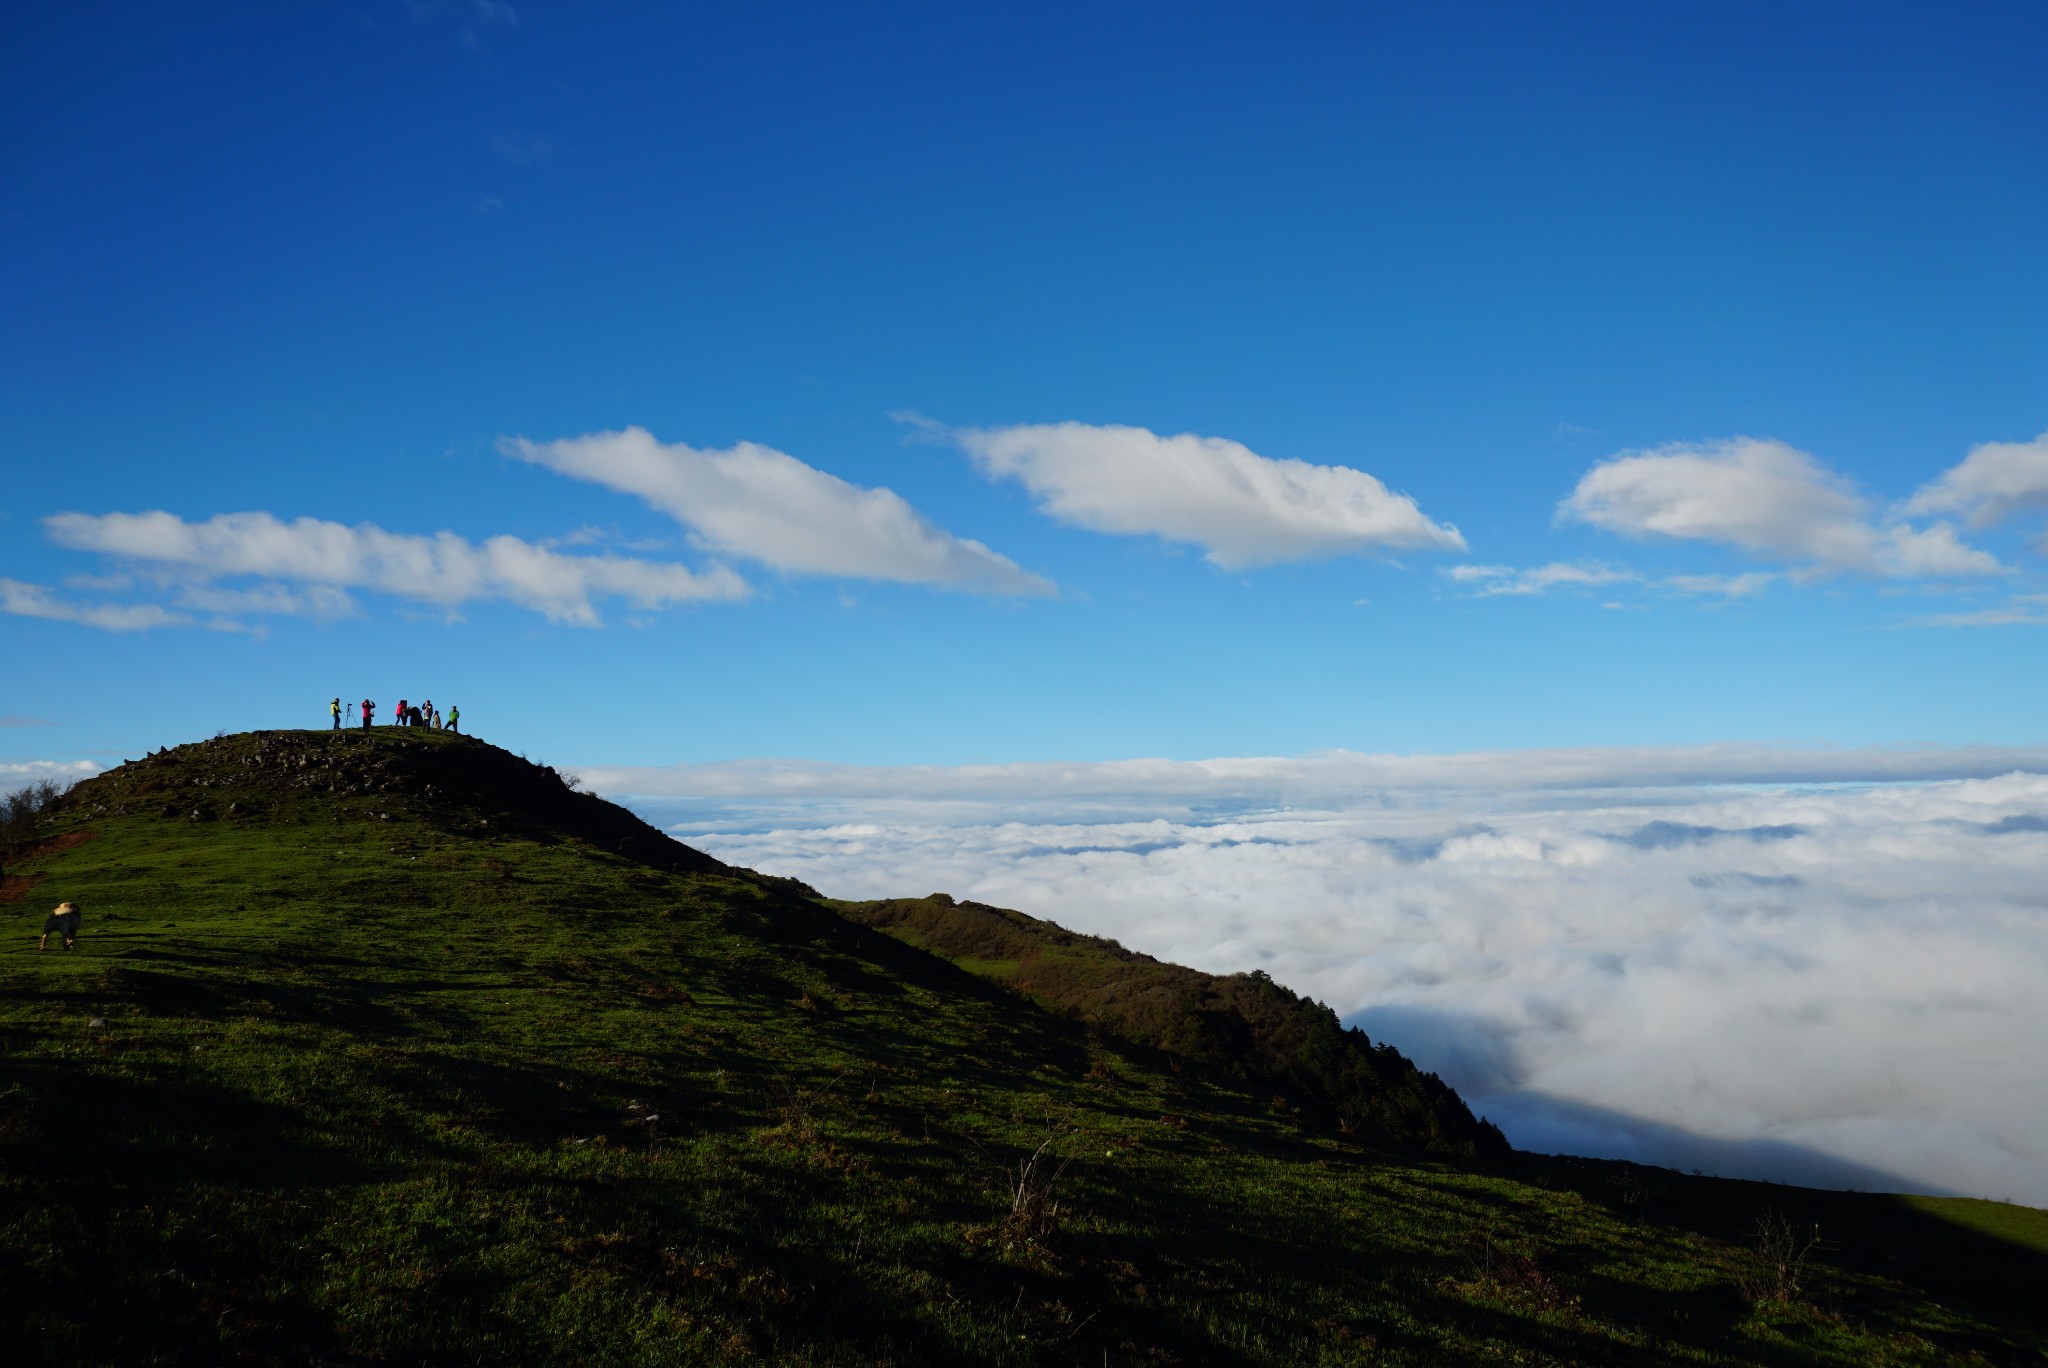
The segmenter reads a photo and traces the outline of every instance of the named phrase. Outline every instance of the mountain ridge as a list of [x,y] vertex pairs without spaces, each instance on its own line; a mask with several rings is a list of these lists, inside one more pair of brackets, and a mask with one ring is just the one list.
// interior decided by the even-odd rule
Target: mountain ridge
[[[9,877],[34,878],[24,938],[0,948],[0,1322],[43,1364],[1227,1364],[1422,1364],[1502,1357],[1553,1363],[2039,1362],[2048,1334],[2030,1297],[2048,1268],[2048,1240],[2013,1209],[1775,1188],[1588,1161],[1427,1152],[1339,1124],[1341,1095],[1298,1092],[1276,1109],[1265,1064],[1205,1052],[1230,1032],[1177,1041],[1148,1015],[1114,1012],[1162,986],[1200,1008],[1200,976],[1001,910],[897,899],[891,934],[798,883],[720,864],[534,763],[465,737],[383,730],[246,733],[169,749],[82,783],[9,838]],[[953,925],[1017,936],[1036,962],[956,960],[909,943]],[[34,950],[34,919],[57,896],[86,909],[77,952]],[[1843,1233],[1788,1265],[1757,1238],[1764,1219]],[[1236,985],[1284,1025],[1315,1025],[1313,1006],[1248,976]],[[1105,964],[1170,978],[1089,996]]]

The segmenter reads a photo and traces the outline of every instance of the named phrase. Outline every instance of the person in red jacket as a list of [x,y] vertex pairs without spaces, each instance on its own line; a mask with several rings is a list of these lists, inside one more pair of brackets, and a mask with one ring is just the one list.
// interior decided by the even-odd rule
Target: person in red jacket
[[406,700],[402,699],[396,704],[395,715],[395,724],[402,727],[406,724],[408,714]]
[[369,730],[373,724],[374,702],[366,697],[361,703],[362,729]]

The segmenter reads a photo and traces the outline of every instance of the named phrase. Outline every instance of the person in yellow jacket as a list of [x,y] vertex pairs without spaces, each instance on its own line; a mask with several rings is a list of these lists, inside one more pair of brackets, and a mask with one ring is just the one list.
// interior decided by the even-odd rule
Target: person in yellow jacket
[[339,698],[335,697],[331,700],[330,709],[333,730],[339,731],[342,726],[341,722],[342,708]]

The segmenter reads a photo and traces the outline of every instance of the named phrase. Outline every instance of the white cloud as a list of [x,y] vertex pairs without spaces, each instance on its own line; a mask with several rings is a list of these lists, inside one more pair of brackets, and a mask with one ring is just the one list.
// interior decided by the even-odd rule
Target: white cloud
[[[700,774],[784,803],[775,813],[720,799],[677,833],[725,859],[801,878],[836,896],[917,895],[937,890],[1016,908],[1214,972],[1262,968],[1438,1069],[1520,1143],[1791,1180],[1966,1193],[2048,1204],[2048,1056],[2023,1044],[2048,1037],[2048,932],[2039,873],[2048,859],[2048,777],[2031,774],[1906,786],[1531,793],[1528,781],[1621,784],[1799,772],[1795,753],[1719,746],[1694,750],[1379,760],[1381,773],[1445,786],[1433,792],[1356,792],[1320,810],[1257,809],[1190,817],[1224,791],[1270,800],[1274,776],[1370,767],[1371,758],[979,769],[898,774],[921,803],[880,804],[859,795],[882,785],[870,771],[805,766],[705,767]],[[1807,779],[1977,771],[2031,751],[1806,753]],[[1011,816],[1018,794],[1051,794],[1064,767],[1079,799]],[[1155,784],[1151,814],[1129,798],[1148,774]],[[632,775],[586,770],[613,793]],[[1097,811],[1104,795],[1121,795],[1122,814]],[[674,816],[674,803],[640,803],[645,812]]]
[[1984,443],[1972,448],[1964,460],[1918,490],[1902,507],[1907,515],[1958,514],[1972,527],[1986,527],[2023,510],[2048,507],[2048,432],[2030,441]]
[[1063,522],[1097,532],[1156,536],[1203,546],[1209,560],[1225,570],[1350,554],[1408,550],[1464,550],[1466,542],[1456,528],[1424,516],[1412,498],[1390,492],[1380,480],[1355,468],[1262,457],[1236,441],[1190,434],[1162,436],[1140,427],[1067,423],[986,429],[944,429],[909,418],[959,444],[987,476],[1016,478],[1037,497],[1041,510]]
[[1881,528],[1873,522],[1869,502],[1844,479],[1808,454],[1779,441],[1734,438],[1695,445],[1675,444],[1644,452],[1624,453],[1589,470],[1559,509],[1560,516],[1631,536],[1653,535],[1729,545],[1755,555],[1806,563],[1817,570],[1914,577],[1995,574],[2004,569],[1992,555],[1963,544],[1945,523],[1922,529],[1899,525]]
[[[264,512],[222,514],[200,523],[159,511],[139,514],[61,514],[45,520],[50,536],[61,545],[182,569],[201,580],[247,575],[332,588],[366,588],[447,607],[478,599],[504,600],[545,614],[550,620],[592,626],[599,621],[592,599],[613,597],[650,610],[679,603],[736,600],[750,593],[744,581],[722,565],[699,572],[677,564],[606,555],[568,556],[504,534],[476,544],[445,530],[433,536],[393,533],[369,524],[354,526],[308,518],[286,522]],[[292,601],[297,606],[339,606],[346,598],[312,590]],[[245,608],[264,598],[261,586],[242,600]]]
[[1950,524],[1936,523],[1922,530],[1896,524],[1884,530],[1879,561],[1886,573],[1910,577],[1960,577],[2005,573],[2006,568],[1988,553],[1968,546],[1961,541]]
[[99,772],[102,767],[90,760],[62,761],[35,760],[22,762],[0,762],[0,792],[8,792],[30,784],[49,781],[63,787],[90,777]]
[[1734,575],[1704,574],[1672,576],[1663,581],[1666,586],[1682,593],[1698,595],[1719,595],[1729,599],[1745,597],[1758,592],[1783,576],[1770,572],[1746,572]]
[[643,428],[636,427],[546,443],[506,437],[498,445],[504,454],[635,496],[687,526],[701,545],[794,573],[862,578],[1002,594],[1051,594],[1055,586],[977,541],[955,537],[931,523],[891,489],[858,487],[769,447],[747,442],[720,451],[659,442]]
[[345,591],[330,585],[316,584],[298,590],[273,582],[241,588],[226,588],[210,583],[188,584],[177,587],[173,601],[181,608],[226,615],[297,616],[330,619],[352,616],[359,610]]
[[1475,586],[1475,596],[1522,596],[1542,594],[1559,587],[1582,587],[1639,581],[1642,577],[1634,571],[1599,565],[1552,563],[1545,565],[1520,569],[1508,566],[1467,564],[1448,568],[1443,573],[1454,581]]
[[150,628],[189,624],[191,619],[154,604],[122,604],[86,603],[58,597],[46,586],[0,577],[0,613],[67,622],[113,631],[145,630]]
[[1908,626],[1947,627],[1973,627],[2048,624],[2048,594],[2014,595],[2005,605],[1982,610],[1932,615],[1913,620]]

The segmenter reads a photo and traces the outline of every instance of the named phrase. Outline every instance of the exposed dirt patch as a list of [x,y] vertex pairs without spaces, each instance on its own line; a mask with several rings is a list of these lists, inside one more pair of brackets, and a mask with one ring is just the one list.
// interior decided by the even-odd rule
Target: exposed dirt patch
[[[80,830],[66,833],[9,857],[8,863],[19,863],[54,855],[81,845],[93,839],[99,833],[91,830]],[[28,893],[44,876],[41,872],[0,877],[0,904],[10,904],[22,902]]]
[[27,875],[0,877],[0,904],[10,904],[22,902],[30,889],[44,877],[40,872]]

